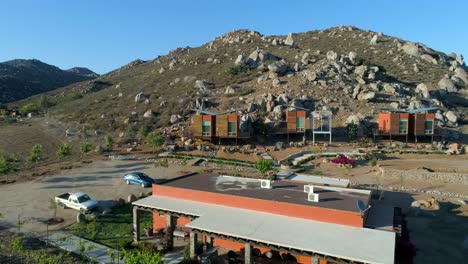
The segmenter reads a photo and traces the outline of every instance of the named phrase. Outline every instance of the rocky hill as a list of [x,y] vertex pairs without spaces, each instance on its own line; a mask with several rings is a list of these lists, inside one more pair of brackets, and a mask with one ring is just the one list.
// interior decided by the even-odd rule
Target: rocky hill
[[98,75],[90,70],[85,68],[73,68],[66,71],[54,66],[42,62],[38,60],[25,60],[17,59],[0,63],[0,103],[10,102],[25,98],[37,94],[45,92],[69,85],[73,83],[96,78]]
[[285,36],[265,36],[253,31],[241,30],[228,33],[196,48],[179,48],[164,56],[148,61],[137,60],[92,81],[79,83],[48,93],[49,100],[59,100],[65,97],[78,99],[54,107],[51,112],[64,120],[91,129],[116,132],[122,137],[131,139],[141,127],[152,128],[171,125],[173,131],[181,131],[190,121],[192,107],[213,111],[243,110],[243,122],[261,122],[274,126],[277,121],[283,118],[288,105],[302,106],[311,109],[330,109],[334,115],[334,126],[343,127],[347,120],[357,120],[367,125],[376,118],[377,113],[383,109],[411,109],[423,107],[436,107],[440,109],[437,116],[439,124],[456,128],[465,125],[467,114],[467,69],[461,55],[447,54],[431,49],[425,45],[350,26],[342,26],[323,30],[317,30]]

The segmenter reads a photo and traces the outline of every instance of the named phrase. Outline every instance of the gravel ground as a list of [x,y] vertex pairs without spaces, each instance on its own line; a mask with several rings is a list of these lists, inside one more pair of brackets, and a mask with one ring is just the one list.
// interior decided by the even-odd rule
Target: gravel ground
[[[132,161],[110,160],[108,161],[98,161],[68,170],[63,170],[60,174],[41,177],[33,181],[0,185],[0,213],[4,216],[0,221],[0,228],[13,229],[17,228],[18,219],[22,222],[21,231],[40,232],[46,232],[47,228],[45,221],[53,215],[53,210],[49,209],[49,199],[66,192],[74,192],[81,191],[89,194],[92,199],[98,200],[101,208],[110,205],[114,199],[121,198],[125,199],[132,193],[136,195],[142,192],[150,192],[152,188],[143,188],[137,185],[127,185],[121,178],[126,173],[136,171],[144,172],[156,179],[170,178],[182,174],[189,169],[182,166],[172,165],[168,168],[155,168],[153,163],[145,161]],[[49,229],[58,229],[73,223],[76,218],[77,210],[57,208],[57,217],[63,218],[64,222],[60,224],[49,226]]]

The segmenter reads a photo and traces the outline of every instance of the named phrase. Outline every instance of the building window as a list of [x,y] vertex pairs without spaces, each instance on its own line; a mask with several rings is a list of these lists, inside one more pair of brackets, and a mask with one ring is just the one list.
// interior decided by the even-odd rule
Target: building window
[[233,121],[229,121],[228,124],[228,136],[236,136],[237,134],[237,122]]
[[399,133],[402,134],[407,134],[407,128],[408,120],[404,119],[401,119],[399,123]]
[[211,134],[211,121],[202,121],[202,136],[210,136]]
[[433,134],[433,120],[431,119],[429,120],[425,120],[424,124],[424,128],[425,134]]
[[296,131],[304,131],[305,129],[305,118],[303,117],[296,117]]

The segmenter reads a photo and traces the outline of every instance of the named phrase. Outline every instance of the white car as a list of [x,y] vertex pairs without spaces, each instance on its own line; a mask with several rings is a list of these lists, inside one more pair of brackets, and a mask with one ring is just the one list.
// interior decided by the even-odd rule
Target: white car
[[78,210],[83,213],[91,212],[92,210],[96,209],[98,205],[97,201],[93,200],[86,194],[82,192],[79,192],[75,193],[65,193],[55,197],[55,201],[60,207],[65,208],[71,208],[77,210]]

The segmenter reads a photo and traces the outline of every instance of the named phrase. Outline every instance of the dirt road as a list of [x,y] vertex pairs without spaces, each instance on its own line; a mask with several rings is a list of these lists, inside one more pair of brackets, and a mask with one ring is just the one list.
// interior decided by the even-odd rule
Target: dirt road
[[[9,228],[17,228],[18,219],[21,223],[21,231],[46,232],[47,228],[45,221],[53,215],[53,210],[49,208],[49,199],[64,192],[74,192],[81,191],[90,195],[92,199],[98,200],[101,206],[108,206],[115,198],[126,198],[132,193],[136,195],[142,192],[150,192],[152,188],[143,188],[137,185],[127,185],[121,178],[126,173],[136,171],[144,172],[156,179],[161,179],[173,177],[183,173],[184,167],[172,165],[168,168],[155,168],[153,163],[145,161],[130,161],[110,160],[108,161],[96,161],[90,164],[85,164],[81,167],[63,171],[59,175],[47,176],[30,182],[0,185],[0,213],[4,216],[0,221],[0,225]],[[56,216],[64,219],[63,223],[48,228],[57,229],[75,222],[77,211],[70,209],[59,209]]]

